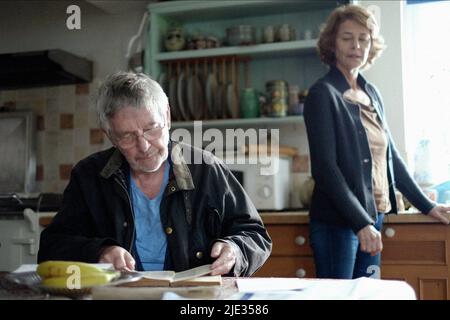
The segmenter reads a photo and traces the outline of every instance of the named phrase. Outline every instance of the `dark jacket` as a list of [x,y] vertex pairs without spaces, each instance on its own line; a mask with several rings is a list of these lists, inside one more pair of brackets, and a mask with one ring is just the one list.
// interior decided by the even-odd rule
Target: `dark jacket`
[[[249,276],[259,269],[271,253],[271,240],[265,229],[256,209],[241,186],[226,166],[210,153],[187,145],[170,142],[169,150],[170,160],[172,165],[168,184],[161,204],[160,215],[162,224],[167,236],[169,257],[174,271],[180,271],[212,262],[210,255],[212,244],[219,239],[235,246],[238,255],[234,270],[234,275]],[[71,260],[95,263],[99,258],[99,253],[104,246],[117,245],[126,249],[134,256],[135,229],[127,179],[129,166],[125,159],[116,148],[94,154],[79,162],[72,171],[70,181],[64,193],[62,207],[49,226],[42,232],[38,257],[39,262],[47,260]],[[192,159],[205,159],[201,164],[187,164],[186,157],[190,153]]]
[[[364,227],[376,221],[377,213],[372,187],[372,160],[367,135],[361,119],[359,105],[344,101],[343,94],[350,87],[344,76],[335,66],[331,66],[329,72],[312,86],[305,104],[304,115],[308,138],[311,159],[312,175],[315,181],[315,186],[311,203],[310,218],[330,224],[351,227],[355,234]],[[410,175],[404,162],[400,157],[392,139],[386,122],[382,100],[378,90],[359,75],[357,81],[359,85],[371,99],[372,105],[376,110],[388,137],[388,149],[386,154],[388,165],[389,196],[392,208],[391,212],[397,212],[395,193],[395,187],[416,207],[424,213],[428,213],[435,205],[423,193]]]

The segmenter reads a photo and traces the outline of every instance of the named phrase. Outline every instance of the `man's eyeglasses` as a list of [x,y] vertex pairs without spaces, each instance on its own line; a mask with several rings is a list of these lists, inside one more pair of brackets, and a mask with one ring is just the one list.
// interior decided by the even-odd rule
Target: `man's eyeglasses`
[[130,148],[135,146],[137,141],[138,137],[142,136],[145,140],[149,141],[158,139],[161,137],[164,126],[165,128],[165,123],[161,124],[156,124],[151,128],[144,131],[143,131],[142,135],[138,135],[134,133],[128,133],[116,138],[117,143],[120,147],[125,148]]

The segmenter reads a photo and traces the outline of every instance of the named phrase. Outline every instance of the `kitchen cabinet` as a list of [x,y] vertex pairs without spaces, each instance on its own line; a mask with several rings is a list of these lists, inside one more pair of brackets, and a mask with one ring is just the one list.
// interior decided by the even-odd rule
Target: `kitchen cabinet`
[[386,224],[383,229],[383,238],[384,248],[382,254],[382,263],[381,274],[382,278],[387,279],[403,280],[407,282],[414,288],[419,299],[431,299],[446,300],[450,298],[450,288],[448,284],[450,270],[448,261],[450,257],[448,246],[450,242],[450,231],[449,226],[438,224],[409,224],[394,223],[390,224]]
[[[227,60],[237,64],[230,70],[236,70],[236,77],[232,82],[239,102],[239,93],[243,87],[252,87],[264,93],[266,81],[282,79],[293,85],[297,85],[301,90],[309,88],[315,80],[325,73],[326,68],[320,61],[315,50],[319,28],[325,21],[330,12],[338,5],[349,1],[292,1],[242,0],[240,1],[175,1],[150,4],[148,8],[150,16],[150,21],[145,53],[145,72],[155,79],[179,77],[181,72],[194,72],[194,68],[215,74],[217,61],[217,73],[220,82],[220,61]],[[166,51],[164,45],[165,36],[170,28],[175,25],[181,27],[186,38],[195,35],[218,38],[222,46],[213,48],[192,50]],[[255,44],[242,46],[227,46],[226,41],[226,28],[240,25],[252,25],[256,31]],[[290,41],[263,43],[263,28],[269,25],[276,27],[283,24],[289,24],[296,32],[295,38]],[[270,120],[252,123],[238,117],[236,113],[227,119],[213,120],[210,126],[221,126],[241,124],[245,126],[270,126]],[[191,127],[193,122],[180,120],[193,120],[180,117],[178,127]],[[171,105],[176,103],[177,98],[168,94]],[[289,121],[294,122],[302,117],[291,117]],[[210,119],[207,117],[201,117],[196,120]],[[277,126],[281,124],[274,121],[273,125]],[[187,66],[186,60],[193,65]],[[173,127],[177,127],[176,120]]]
[[[450,227],[435,222],[429,217],[419,214],[386,215],[382,234],[384,248],[382,252],[381,278],[388,280],[404,280],[413,287],[418,299],[429,299],[446,300],[450,299],[450,288],[448,283],[450,276],[450,268],[449,264],[450,254],[448,246],[450,242]],[[255,275],[262,277],[314,277],[314,262],[309,242],[307,211],[285,213],[261,213],[262,218],[273,241],[273,250],[269,259]]]
[[268,261],[254,276],[266,276],[311,278],[315,278],[314,262],[311,249],[309,245],[309,234],[307,225],[295,224],[266,224],[268,232],[272,239],[273,243],[273,247],[271,255]]

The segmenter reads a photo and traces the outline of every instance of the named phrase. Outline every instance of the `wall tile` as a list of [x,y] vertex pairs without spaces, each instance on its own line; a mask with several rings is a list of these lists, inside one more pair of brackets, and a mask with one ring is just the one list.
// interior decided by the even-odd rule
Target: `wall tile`
[[19,111],[32,110],[32,101],[34,100],[17,100],[15,103],[15,109]]
[[63,130],[65,131],[60,131],[58,134],[58,146],[56,156],[57,154],[57,162],[58,164],[69,163],[73,163],[74,159],[74,145],[73,141],[74,139],[73,130]]
[[59,180],[57,186],[57,187],[59,191],[57,192],[62,193],[63,193],[66,188],[68,184],[69,180]]
[[59,111],[62,113],[74,113],[75,111],[76,99],[74,95],[69,95],[66,97],[60,97],[58,101]]
[[75,85],[66,85],[64,86],[60,86],[59,93],[59,97],[58,102],[59,112],[64,113],[74,113],[75,111],[75,105],[76,101],[75,96]]
[[48,98],[52,98],[59,99],[60,95],[60,86],[54,86],[52,87],[47,87],[46,90],[46,97]]
[[63,113],[61,114],[60,115],[60,129],[73,129],[74,127],[74,115],[69,113],[68,114],[64,113]]
[[45,119],[43,115],[37,115],[36,118],[36,129],[39,131],[44,131],[45,129]]
[[59,188],[58,181],[58,180],[54,179],[56,180],[46,180],[42,181],[42,192],[53,193],[59,193],[61,192]]
[[90,150],[90,146],[88,145],[86,146],[75,146],[74,151],[74,162],[75,164],[89,155]]
[[4,90],[2,91],[1,92],[1,97],[2,101],[16,101],[17,99],[17,90]]
[[44,115],[46,110],[46,106],[47,100],[43,98],[39,99],[33,100],[30,101],[30,105],[31,109],[35,112],[36,115]]
[[45,141],[44,143],[45,137],[45,132],[43,131],[38,131],[36,135],[36,161],[38,165],[40,165],[44,163],[43,158],[44,160],[44,149]]
[[70,178],[70,174],[73,166],[72,164],[62,164],[60,165],[59,166],[59,178],[62,180],[67,180]]
[[89,94],[89,84],[78,84],[76,85],[75,94],[78,95],[85,95]]
[[49,181],[57,181],[59,178],[59,169],[57,164],[55,161],[51,161],[55,158],[50,156],[49,155],[49,160],[44,160],[43,169],[44,167],[45,176],[44,181],[48,182]]
[[45,115],[45,122],[46,130],[49,131],[55,131],[59,130],[59,115],[58,100],[52,98],[47,100]]
[[89,139],[90,131],[88,128],[76,128],[73,130],[74,134],[74,140],[73,142],[75,147],[77,146],[81,146],[85,147],[89,146],[90,142],[90,137]]
[[88,126],[91,128],[99,128],[99,124],[97,118],[97,112],[96,114],[95,110],[89,110],[88,113]]
[[85,111],[76,111],[74,115],[74,128],[77,129],[85,129],[87,132],[89,127],[88,124],[88,114],[87,110]]
[[100,129],[90,129],[90,144],[93,145],[103,144],[104,140],[104,135],[102,130]]
[[59,90],[60,94],[59,93],[59,98],[63,100],[67,99],[71,99],[75,97],[75,85],[65,85],[63,86],[59,86]]
[[44,178],[44,169],[43,165],[37,165],[36,170],[36,181],[42,181]]
[[19,89],[17,92],[17,99],[20,100],[42,99],[46,98],[46,89],[44,88],[33,88],[31,89]]
[[93,154],[103,150],[103,145],[94,145],[94,144],[89,146],[89,154]]

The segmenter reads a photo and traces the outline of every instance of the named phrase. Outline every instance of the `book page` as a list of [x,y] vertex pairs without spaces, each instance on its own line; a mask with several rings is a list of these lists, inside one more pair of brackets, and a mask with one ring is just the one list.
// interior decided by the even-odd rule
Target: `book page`
[[209,265],[205,265],[194,268],[184,271],[176,273],[174,277],[173,278],[172,282],[176,282],[185,280],[195,278],[209,274],[211,271],[211,264],[207,264]]
[[175,272],[173,271],[144,271],[140,272],[144,277],[146,279],[165,280],[170,281],[174,278],[175,274]]

